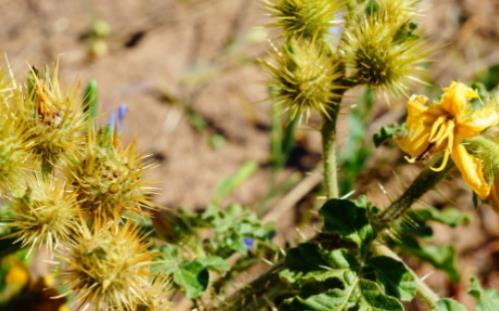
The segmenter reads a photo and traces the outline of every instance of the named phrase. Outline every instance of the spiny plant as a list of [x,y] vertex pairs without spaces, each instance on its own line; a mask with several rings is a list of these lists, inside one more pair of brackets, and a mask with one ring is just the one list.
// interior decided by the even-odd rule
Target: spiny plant
[[[124,108],[112,113],[109,123],[99,127],[95,121],[98,104],[96,82],[90,82],[82,99],[77,86],[67,89],[59,84],[57,69],[31,70],[25,83],[18,83],[7,69],[0,78],[0,188],[4,204],[1,209],[1,233],[7,244],[1,255],[18,251],[16,255],[28,259],[41,248],[47,246],[60,297],[66,297],[66,303],[78,307],[92,306],[98,310],[172,310],[171,297],[184,296],[198,310],[246,310],[337,311],[364,310],[399,311],[416,298],[421,299],[431,311],[467,310],[454,299],[439,297],[395,252],[416,256],[447,272],[453,282],[459,279],[452,248],[425,244],[420,238],[431,236],[431,221],[456,226],[470,219],[455,209],[411,208],[417,201],[456,168],[474,194],[475,204],[485,203],[499,212],[499,127],[498,96],[460,82],[452,82],[437,100],[414,94],[406,100],[407,114],[405,122],[384,127],[372,138],[376,146],[391,141],[404,152],[408,163],[420,162],[425,167],[403,193],[386,207],[376,206],[364,195],[351,196],[356,176],[350,176],[345,190],[338,187],[344,176],[338,173],[336,125],[345,92],[365,85],[364,106],[350,115],[365,128],[374,101],[372,93],[390,93],[397,98],[409,92],[411,80],[417,81],[429,51],[417,26],[418,9],[416,0],[267,0],[266,5],[274,21],[271,25],[281,30],[273,54],[265,64],[270,76],[269,87],[278,111],[287,111],[290,138],[295,124],[309,121],[308,115],[316,113],[322,118],[323,186],[325,201],[319,211],[323,223],[314,237],[283,249],[271,243],[276,230],[270,225],[264,225],[254,213],[237,204],[223,205],[225,197],[258,168],[254,162],[247,163],[233,175],[221,182],[208,206],[197,212],[156,208],[151,202],[149,183],[143,180],[143,172],[148,166],[133,144],[125,146],[121,136]],[[20,287],[26,288],[30,274],[18,260],[12,264],[0,265],[1,289],[16,287],[14,291],[0,297],[17,295]],[[477,301],[477,311],[499,310],[499,292],[483,289],[474,278],[469,293]],[[240,274],[259,262],[270,264],[272,268],[242,287],[237,286]],[[352,161],[361,158],[363,149],[354,149],[345,158]]]

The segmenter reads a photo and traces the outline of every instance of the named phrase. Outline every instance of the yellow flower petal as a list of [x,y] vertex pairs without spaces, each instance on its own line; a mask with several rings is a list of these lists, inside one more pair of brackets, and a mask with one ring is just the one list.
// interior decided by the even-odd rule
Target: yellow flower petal
[[478,97],[478,93],[474,90],[468,87],[462,83],[453,81],[448,87],[444,89],[444,93],[442,97],[441,102],[437,105],[458,119],[464,112],[467,104],[469,100],[474,99]]
[[407,124],[408,128],[413,128],[418,124],[423,121],[424,115],[428,108],[426,104],[428,102],[428,98],[424,96],[420,95],[414,95],[407,101],[407,109],[408,113],[407,120]]
[[463,138],[469,138],[478,135],[486,129],[493,126],[497,125],[499,121],[499,117],[497,113],[493,107],[487,107],[473,113],[467,117],[465,121],[459,123],[457,127],[458,135]]
[[452,151],[451,156],[455,164],[460,172],[462,176],[465,181],[479,197],[483,200],[487,198],[490,192],[490,187],[486,180],[484,176],[481,162],[479,158],[475,157],[468,153],[465,147],[461,144],[455,143]]
[[429,144],[429,132],[423,128],[419,128],[417,132],[409,132],[407,136],[400,136],[395,138],[395,140],[398,145],[404,152],[408,154],[412,157],[417,157],[421,154],[428,148]]

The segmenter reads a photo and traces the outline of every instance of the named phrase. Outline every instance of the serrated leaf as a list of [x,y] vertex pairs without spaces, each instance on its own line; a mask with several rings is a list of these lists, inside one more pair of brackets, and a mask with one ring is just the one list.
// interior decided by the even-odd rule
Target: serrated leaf
[[430,263],[435,267],[444,271],[448,274],[452,282],[456,283],[459,279],[459,272],[455,264],[456,256],[456,251],[452,245],[420,245],[413,237],[405,237],[398,242],[402,250],[423,260]]
[[483,289],[479,283],[475,278],[472,278],[470,288],[468,293],[475,298],[477,304],[476,307],[476,311],[495,311],[499,310],[499,292],[495,290],[491,289]]
[[173,273],[174,281],[177,285],[182,287],[185,291],[188,298],[195,298],[200,296],[206,289],[208,285],[209,281],[209,273],[207,269],[204,264],[197,260],[194,260],[183,264]]
[[403,263],[390,257],[382,256],[374,257],[369,260],[368,265],[374,271],[377,281],[382,283],[385,287],[387,293],[404,301],[411,301],[414,297],[416,293],[416,281],[414,276]]
[[153,272],[162,273],[169,275],[173,273],[177,270],[178,265],[181,263],[182,259],[180,254],[177,248],[171,245],[165,245],[160,248],[160,255],[154,262],[152,266]]
[[359,207],[352,201],[339,199],[331,199],[324,204],[320,211],[320,213],[324,219],[324,231],[337,234],[343,240],[355,243],[360,249],[365,242],[371,241],[375,235],[374,231],[367,218],[367,210]]
[[396,298],[386,295],[380,285],[375,282],[369,280],[361,279],[359,282],[360,291],[362,298],[359,303],[359,311],[403,311],[404,309],[402,305]]
[[285,300],[279,307],[279,311],[329,311],[333,310],[338,311],[347,310],[347,307],[350,307],[349,301],[353,292],[351,291],[337,289],[333,289],[325,293],[320,294],[309,297],[305,299],[298,297],[293,298]]
[[430,220],[445,224],[451,227],[455,227],[461,224],[469,223],[470,219],[470,216],[463,213],[457,209],[453,208],[448,208],[443,210],[439,210],[433,207],[428,207],[430,208],[425,208],[416,210],[412,210],[409,214],[409,217],[413,218],[414,220],[424,222]]
[[224,272],[230,270],[230,266],[223,258],[216,256],[208,256],[210,257],[201,258],[197,260],[206,268],[210,270],[212,270],[220,272]]
[[463,305],[452,299],[448,298],[443,298],[445,299],[440,299],[437,303],[436,307],[436,311],[469,311]]
[[297,271],[304,272],[308,272],[316,270],[323,270],[321,269],[329,264],[324,260],[323,255],[320,248],[317,244],[309,243],[302,243],[296,247],[289,249],[286,255],[285,262],[286,267],[292,270]]

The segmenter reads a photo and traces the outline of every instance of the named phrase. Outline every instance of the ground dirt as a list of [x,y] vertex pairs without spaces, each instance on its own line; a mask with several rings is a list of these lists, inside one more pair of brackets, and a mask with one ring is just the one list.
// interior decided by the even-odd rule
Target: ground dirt
[[[99,83],[101,107],[101,122],[106,122],[106,114],[125,102],[129,108],[124,131],[126,140],[136,139],[140,150],[145,154],[152,154],[156,166],[148,175],[157,182],[158,192],[155,202],[170,208],[185,207],[191,209],[203,208],[210,199],[218,183],[248,160],[257,160],[263,168],[236,191],[229,199],[252,206],[265,194],[272,173],[268,170],[269,155],[270,103],[265,83],[267,77],[257,60],[265,56],[271,47],[263,32],[276,40],[272,31],[259,28],[269,22],[260,0],[110,0],[106,1],[18,0],[0,0],[0,15],[2,19],[0,30],[1,50],[5,52],[14,71],[22,75],[30,65],[38,66],[59,60],[62,78],[69,83],[76,78],[83,83],[94,77]],[[432,57],[435,61],[425,79],[443,87],[454,79],[470,81],[482,70],[499,62],[499,2],[495,0],[426,0],[421,18],[427,38],[437,48]],[[499,217],[486,207],[473,210],[470,192],[459,178],[450,178],[425,197],[424,203],[440,207],[452,205],[474,216],[469,225],[454,229],[434,226],[436,241],[455,245],[459,253],[458,265],[462,275],[462,282],[453,286],[444,274],[415,261],[411,261],[420,276],[428,274],[427,281],[439,294],[453,296],[470,304],[465,292],[470,275],[478,275],[486,286],[499,289]],[[357,192],[366,192],[375,203],[386,206],[416,174],[421,168],[406,164],[398,151],[393,148],[384,147],[377,150],[368,164],[368,171],[361,176]],[[304,151],[296,164],[281,172],[279,178],[284,179],[294,174],[305,174],[318,164],[320,147],[319,124],[313,117],[311,125],[299,127],[300,145]],[[104,19],[111,25],[111,33],[108,39],[109,54],[94,60],[88,60],[86,35],[92,16]],[[389,105],[380,97],[375,108],[372,132],[380,125],[398,120],[404,114],[403,99],[391,99]],[[185,112],[186,105],[208,120],[208,130],[198,131],[190,123]],[[294,232],[294,212],[283,214],[284,231]],[[225,135],[225,143],[218,151],[210,146],[210,139],[215,134]],[[347,113],[359,92],[347,93],[342,115]],[[346,121],[340,121],[340,138],[347,125]],[[425,310],[414,303],[409,310]]]

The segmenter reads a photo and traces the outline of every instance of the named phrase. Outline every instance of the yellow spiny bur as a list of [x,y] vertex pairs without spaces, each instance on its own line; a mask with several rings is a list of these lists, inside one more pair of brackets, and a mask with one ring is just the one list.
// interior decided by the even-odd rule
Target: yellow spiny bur
[[37,174],[27,179],[26,191],[24,195],[12,199],[11,204],[12,217],[10,220],[10,225],[13,230],[12,236],[25,247],[35,248],[46,244],[51,251],[69,240],[73,229],[78,222],[80,215],[75,193],[71,192],[62,180],[51,178],[45,178]]
[[366,18],[353,25],[346,30],[344,40],[340,46],[340,50],[345,60],[347,67],[347,74],[351,76],[357,83],[368,85],[376,89],[386,91],[397,94],[402,94],[406,93],[408,83],[412,81],[419,81],[418,75],[424,70],[423,66],[429,53],[423,42],[418,39],[403,40],[397,41],[397,36],[399,32],[399,26],[393,26],[387,25],[376,19]]
[[264,2],[272,16],[275,19],[274,26],[281,27],[286,37],[293,37],[311,39],[313,40],[322,38],[333,24],[333,20],[336,13],[343,7],[343,1],[319,0],[268,0]]
[[63,263],[62,274],[68,289],[65,295],[74,294],[79,302],[92,302],[97,310],[135,310],[135,306],[146,300],[147,295],[146,291],[150,272],[150,263],[155,255],[149,251],[144,236],[139,235],[138,230],[130,221],[121,226],[117,223],[111,222],[102,224],[97,220],[91,229],[85,224],[79,225],[74,240],[67,244],[66,249],[60,252],[58,259]]
[[51,72],[47,69],[43,76],[33,70],[30,74],[30,80],[26,88],[23,100],[19,101],[17,107],[17,112],[24,122],[25,131],[28,135],[27,139],[32,145],[32,152],[38,156],[43,163],[53,166],[61,159],[68,161],[73,161],[79,156],[82,146],[85,115],[84,116],[78,85],[68,89],[61,88],[58,78],[58,65]]
[[71,171],[74,188],[83,210],[95,216],[111,219],[118,219],[122,213],[129,210],[139,212],[145,207],[152,206],[147,198],[152,189],[148,187],[142,178],[145,167],[142,164],[142,156],[135,152],[134,142],[124,149],[120,148],[119,143],[104,144],[98,141],[98,136],[93,132],[89,132],[87,147],[81,160]]
[[15,192],[19,190],[20,182],[23,180],[25,173],[32,163],[30,151],[32,146],[29,142],[26,142],[27,138],[22,121],[17,116],[13,108],[20,103],[17,102],[22,101],[22,92],[18,85],[11,79],[6,78],[6,73],[2,70],[0,73],[0,192],[9,193]]
[[432,104],[428,103],[428,99],[423,96],[413,96],[407,103],[408,114],[407,119],[407,135],[397,137],[396,141],[402,149],[412,157],[411,161],[418,160],[437,153],[444,152],[443,161],[439,167],[433,169],[437,171],[442,170],[446,165],[450,156],[466,182],[482,200],[489,196],[491,186],[485,177],[483,161],[478,157],[473,155],[467,150],[465,140],[475,137],[488,128],[498,124],[499,116],[493,107],[487,106],[477,110],[472,109],[469,100],[477,98],[478,94],[472,89],[461,83],[452,82],[450,86],[444,89],[444,93],[440,101]]
[[158,276],[144,286],[144,292],[145,294],[142,301],[136,306],[135,310],[140,311],[169,311],[173,310],[171,304],[170,300],[168,298],[170,295],[171,286],[169,281],[163,277]]
[[340,75],[337,70],[334,60],[330,53],[326,47],[309,41],[291,39],[285,44],[280,52],[276,54],[274,60],[266,63],[272,75],[271,88],[272,95],[274,96],[277,104],[282,106],[285,110],[289,110],[292,117],[303,114],[307,117],[312,109],[328,116],[328,106],[332,105],[336,95],[335,91],[341,88],[336,82]]

